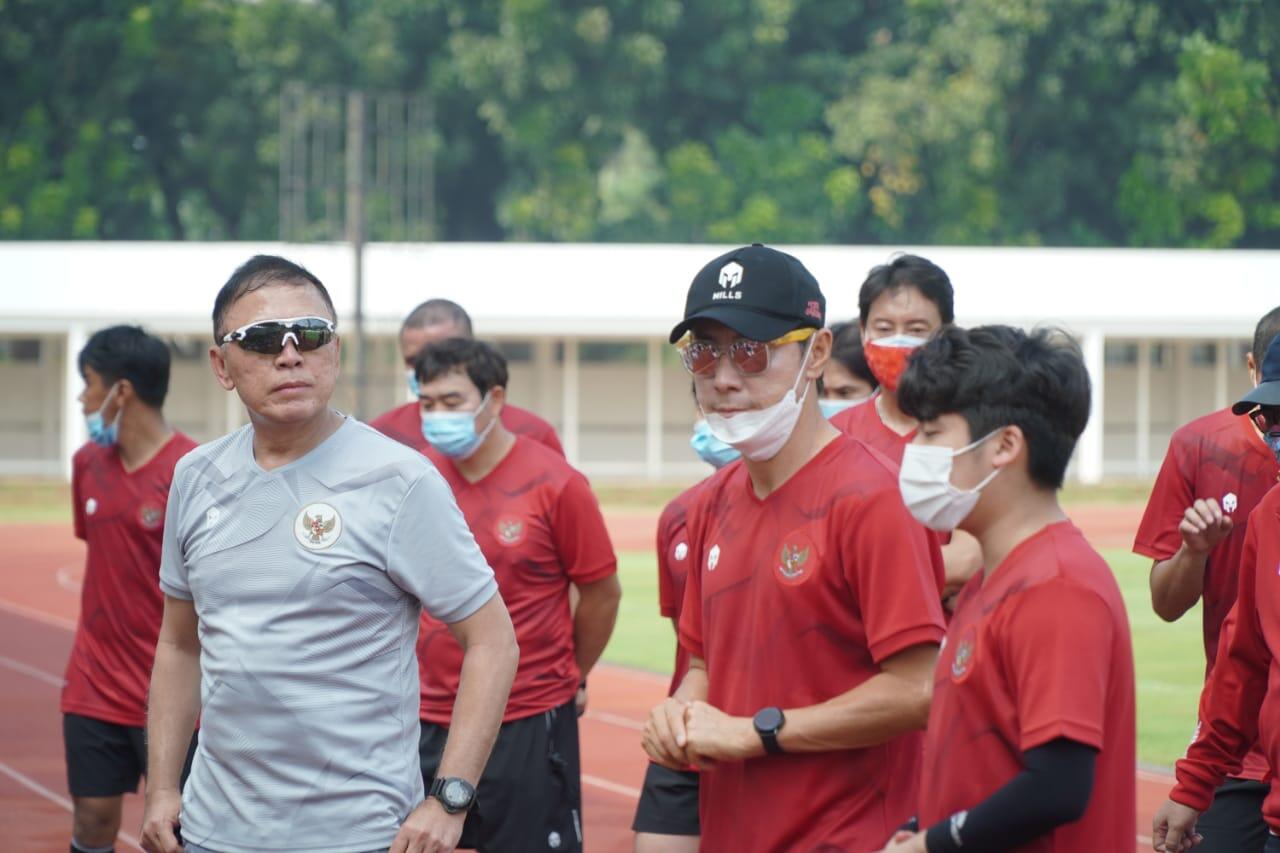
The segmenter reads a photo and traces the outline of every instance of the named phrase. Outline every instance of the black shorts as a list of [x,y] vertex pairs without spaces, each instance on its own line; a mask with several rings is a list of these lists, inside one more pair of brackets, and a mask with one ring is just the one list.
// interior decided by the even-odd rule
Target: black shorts
[[[582,851],[581,794],[578,722],[573,700],[555,709],[502,725],[477,789],[476,803],[466,817],[459,847],[499,853],[526,851]],[[448,732],[446,727],[422,721],[419,752],[424,783],[429,791],[441,758]]]
[[[140,779],[145,775],[147,760],[145,733],[144,728],[121,725],[67,712],[62,718],[69,791],[73,797],[110,797],[137,792]],[[193,735],[181,776],[183,785],[188,776],[198,737]]]
[[1215,798],[1209,809],[1201,815],[1197,822],[1197,830],[1203,837],[1203,842],[1195,848],[1196,853],[1260,853],[1268,843],[1280,843],[1269,841],[1269,831],[1262,815],[1262,806],[1270,786],[1260,782],[1229,778],[1215,793]]
[[694,771],[676,771],[651,762],[647,769],[632,828],[633,832],[683,836],[700,836],[699,807],[699,774]]

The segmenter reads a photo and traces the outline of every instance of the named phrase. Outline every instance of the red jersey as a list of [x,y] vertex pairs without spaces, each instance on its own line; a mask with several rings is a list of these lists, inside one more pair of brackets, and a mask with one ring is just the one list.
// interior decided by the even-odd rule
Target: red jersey
[[910,443],[916,434],[916,429],[904,435],[896,432],[885,425],[879,414],[876,402],[879,397],[878,393],[867,401],[839,412],[829,419],[830,423],[842,432],[867,444],[886,456],[897,466],[901,466],[906,445]]
[[1123,600],[1110,568],[1069,520],[1049,525],[1018,545],[993,572],[977,575],[962,589],[936,669],[919,804],[921,826],[928,826],[979,804],[1023,770],[1022,753],[1062,737],[1097,749],[1092,793],[1083,817],[1016,849],[1025,853],[1065,853],[1131,850],[1136,833],[1136,795],[1133,776],[1136,758],[1134,667],[1129,625]]
[[175,464],[197,444],[177,431],[149,462],[132,472],[126,472],[116,449],[86,443],[73,457],[72,488],[74,531],[87,545],[80,613],[61,698],[61,710],[124,726],[145,727],[148,689],[163,609],[163,597],[159,585],[159,569],[166,507]]
[[[1157,561],[1170,559],[1183,543],[1178,528],[1186,509],[1199,499],[1214,498],[1235,523],[1230,534],[1217,544],[1206,559],[1203,590],[1203,636],[1206,659],[1206,678],[1213,668],[1223,621],[1235,600],[1247,518],[1280,476],[1280,466],[1248,419],[1225,409],[1192,421],[1174,433],[1134,541],[1133,552]],[[1267,763],[1260,749],[1255,747],[1244,763],[1240,777],[1262,782],[1267,776]]]
[[[509,611],[520,650],[520,659],[503,722],[525,718],[562,705],[574,697],[581,678],[574,654],[573,625],[569,601],[569,584],[589,584],[616,573],[616,560],[599,506],[584,477],[549,448],[519,435],[512,448],[491,472],[476,483],[467,482],[450,459],[430,449],[426,454],[448,482],[484,556],[494,572],[503,599]],[[421,682],[420,718],[432,723],[448,726],[459,684],[462,650],[445,625],[423,612],[417,649]]]
[[[745,465],[730,465],[707,480],[689,516],[690,566],[680,624],[680,642],[707,665],[709,703],[731,715],[748,718],[764,707],[794,708],[817,704],[852,690],[880,672],[881,661],[915,645],[939,642],[944,633],[938,586],[924,529],[907,514],[889,463],[859,442],[840,435],[763,501],[755,495]],[[858,851],[879,850],[895,829],[914,814],[922,743],[919,732],[864,749],[774,755],[721,764],[702,774],[700,810],[703,845],[710,850],[790,851],[820,849]]]
[[[370,426],[401,443],[425,453],[429,447],[422,433],[420,403],[409,402],[388,411],[370,422]],[[500,418],[502,423],[510,432],[528,437],[548,447],[563,457],[564,452],[553,427],[546,421],[529,411],[507,403],[503,406]]]
[[[678,629],[690,562],[690,548],[687,528],[688,512],[707,480],[703,480],[684,491],[667,504],[658,521],[656,548],[658,571],[659,604],[661,615],[672,619]],[[673,694],[683,680],[688,670],[689,658],[688,650],[677,642],[673,675],[668,694]]]
[[[1272,766],[1280,767],[1280,670],[1274,653],[1280,648],[1280,488],[1272,488],[1250,515],[1242,551],[1236,603],[1225,621],[1223,643],[1201,697],[1197,735],[1184,758],[1176,763],[1177,782],[1170,796],[1178,802],[1204,812],[1212,802],[1215,790],[1227,775],[1238,775],[1242,760],[1253,743],[1261,743]],[[1263,816],[1273,833],[1280,833],[1280,792],[1273,777],[1269,779],[1271,787],[1263,806]]]

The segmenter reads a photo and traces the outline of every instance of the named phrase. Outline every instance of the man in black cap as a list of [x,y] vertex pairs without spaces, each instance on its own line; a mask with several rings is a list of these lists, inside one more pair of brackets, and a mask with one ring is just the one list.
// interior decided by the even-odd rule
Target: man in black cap
[[[1238,774],[1243,760],[1254,742],[1260,745],[1271,769],[1268,790],[1261,811],[1270,831],[1265,843],[1265,853],[1280,853],[1280,786],[1273,771],[1280,763],[1280,604],[1280,491],[1272,487],[1249,516],[1239,567],[1236,601],[1225,622],[1217,658],[1201,696],[1199,720],[1194,741],[1176,767],[1177,781],[1167,802],[1158,810],[1153,827],[1153,848],[1159,851],[1182,851],[1200,840],[1197,822],[1214,801],[1215,790],[1230,776]],[[1280,461],[1280,334],[1268,344],[1261,366],[1261,383],[1232,407],[1233,414],[1250,418],[1273,455]]]
[[893,463],[830,426],[818,407],[816,384],[831,356],[831,332],[823,328],[826,303],[816,281],[795,257],[756,244],[721,255],[701,270],[690,287],[683,320],[671,332],[694,383],[698,403],[714,435],[741,451],[744,463],[727,466],[708,480],[687,515],[689,569],[679,639],[690,655],[690,669],[674,695],[653,710],[642,738],[651,760],[672,770],[701,770],[700,820],[704,850],[877,849],[914,809],[930,681],[943,626],[933,544],[903,506]]

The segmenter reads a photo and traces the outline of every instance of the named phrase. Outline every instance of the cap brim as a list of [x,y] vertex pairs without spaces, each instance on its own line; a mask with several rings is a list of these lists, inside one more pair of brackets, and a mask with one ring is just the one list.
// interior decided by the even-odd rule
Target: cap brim
[[1231,407],[1234,415],[1244,415],[1259,406],[1280,406],[1280,380],[1261,383],[1247,395]]
[[709,320],[721,323],[745,338],[761,341],[771,341],[801,327],[813,325],[807,322],[799,322],[794,318],[778,318],[728,305],[713,305],[688,316],[674,327],[669,338],[669,343],[676,343],[700,320]]

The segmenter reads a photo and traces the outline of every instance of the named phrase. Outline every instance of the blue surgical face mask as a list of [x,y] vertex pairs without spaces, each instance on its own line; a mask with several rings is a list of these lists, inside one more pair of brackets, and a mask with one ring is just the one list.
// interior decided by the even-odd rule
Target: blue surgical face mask
[[1263,439],[1274,455],[1278,463],[1280,463],[1280,425],[1270,430],[1263,435]]
[[740,458],[741,454],[737,449],[715,437],[711,432],[705,420],[698,420],[695,424],[690,442],[691,446],[700,459],[718,469],[723,467]]
[[105,397],[99,410],[90,414],[85,418],[88,435],[92,442],[103,447],[112,447],[118,442],[119,422],[122,410],[117,411],[116,416],[110,424],[106,424],[103,413],[111,401],[115,393],[117,386],[113,385]]
[[407,382],[409,392],[412,398],[417,399],[420,394],[420,384],[415,372],[412,368],[405,371]]
[[824,398],[819,400],[819,405],[823,415],[828,419],[843,411],[865,402],[870,399],[869,395],[863,397],[847,399],[829,398]]
[[486,394],[476,412],[425,412],[421,415],[423,436],[434,449],[450,458],[464,460],[473,455],[483,442],[497,422],[498,418],[492,418],[488,426],[478,434],[475,425],[478,415],[486,408],[490,396]]

